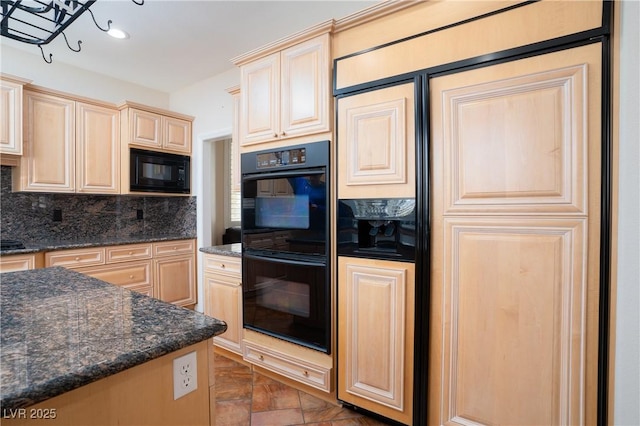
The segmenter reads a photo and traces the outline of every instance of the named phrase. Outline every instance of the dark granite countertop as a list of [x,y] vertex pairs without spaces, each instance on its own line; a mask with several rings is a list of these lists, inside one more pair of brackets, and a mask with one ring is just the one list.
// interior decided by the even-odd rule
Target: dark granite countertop
[[203,247],[198,250],[200,251],[209,254],[223,255],[235,257],[242,257],[242,247],[241,243],[234,243],[232,244],[228,244],[215,246]]
[[[1,252],[0,256],[19,254],[25,254],[56,250],[116,245],[155,242],[188,239],[195,239],[195,236],[190,236],[167,234],[154,234],[150,235],[144,234],[139,235],[90,237],[84,238],[78,238],[70,240],[53,240],[27,241],[21,241],[24,245],[26,249],[6,250]],[[11,238],[18,240],[20,238]]]
[[55,267],[19,272],[3,273],[0,282],[0,324],[2,332],[0,338],[0,406],[4,409],[14,409],[29,406],[207,339],[224,332],[226,328],[225,322],[99,280],[61,267]]

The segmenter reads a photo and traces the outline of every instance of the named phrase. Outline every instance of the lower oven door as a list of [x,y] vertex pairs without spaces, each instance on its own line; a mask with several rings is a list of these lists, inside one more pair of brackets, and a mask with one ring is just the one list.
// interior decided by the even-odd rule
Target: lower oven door
[[326,262],[309,259],[261,256],[244,254],[243,259],[243,309],[244,327],[321,351],[329,354],[330,329],[329,290],[327,268]]

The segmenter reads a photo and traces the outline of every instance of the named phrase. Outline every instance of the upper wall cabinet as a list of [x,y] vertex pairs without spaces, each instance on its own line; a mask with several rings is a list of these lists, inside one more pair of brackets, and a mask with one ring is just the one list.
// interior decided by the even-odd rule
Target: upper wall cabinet
[[253,55],[233,60],[241,69],[241,98],[240,145],[244,146],[330,131],[330,36],[326,28],[324,33],[294,44],[280,50],[265,50],[262,55]]
[[80,102],[76,102],[76,192],[89,193],[116,194],[120,192],[119,157],[120,149],[119,117],[116,108],[99,106]]
[[175,152],[190,155],[192,147],[192,124],[193,118],[159,110],[129,102],[121,107],[121,117],[123,142],[129,145],[133,145],[148,149]]
[[0,154],[22,155],[23,151],[22,142],[22,136],[23,116],[22,109],[23,85],[27,82],[20,79],[7,77],[3,75],[0,79],[1,98],[0,99]]
[[119,162],[120,158],[118,110],[114,107],[83,102],[38,89],[33,91],[25,89],[24,94],[24,115],[25,119],[24,152],[19,165],[14,171],[14,190],[40,192],[78,192],[102,194],[118,194],[120,189]]

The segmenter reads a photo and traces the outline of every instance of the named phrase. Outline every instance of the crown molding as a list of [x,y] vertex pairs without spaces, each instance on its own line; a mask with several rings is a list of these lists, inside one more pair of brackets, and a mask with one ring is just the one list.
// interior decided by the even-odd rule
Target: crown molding
[[336,33],[346,30],[397,12],[404,9],[414,6],[420,3],[424,3],[424,0],[386,0],[340,19],[336,20],[335,23],[333,32]]
[[268,55],[313,38],[319,35],[332,32],[335,21],[331,19],[301,31],[275,41],[241,55],[235,57],[230,60],[234,65],[239,66]]

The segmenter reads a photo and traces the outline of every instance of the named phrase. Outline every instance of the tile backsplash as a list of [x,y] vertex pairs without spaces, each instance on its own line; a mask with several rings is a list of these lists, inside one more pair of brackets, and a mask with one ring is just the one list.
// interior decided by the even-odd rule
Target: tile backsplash
[[[11,191],[11,167],[1,166],[0,220],[0,239],[19,239],[24,241],[85,239],[96,237],[112,237],[138,235],[163,235],[167,234],[196,238],[196,197],[133,196],[36,193]],[[54,221],[55,210],[60,210],[62,220]],[[140,210],[142,214],[142,219],[138,218]]]

